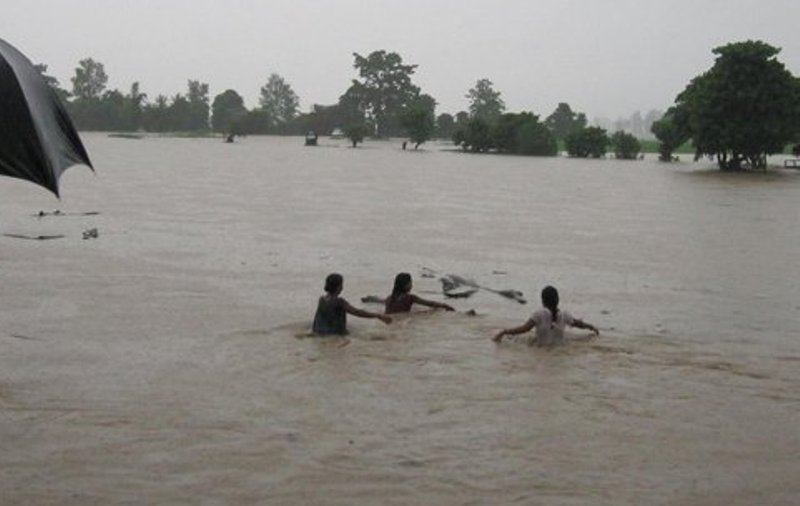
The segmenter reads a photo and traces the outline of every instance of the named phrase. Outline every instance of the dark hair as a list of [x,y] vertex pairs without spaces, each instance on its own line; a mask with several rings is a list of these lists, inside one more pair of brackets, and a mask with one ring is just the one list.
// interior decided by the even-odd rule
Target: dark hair
[[397,274],[394,281],[394,285],[392,291],[391,298],[394,299],[400,295],[406,293],[407,287],[411,282],[412,280],[410,273],[402,272]]
[[343,282],[343,275],[336,273],[331,273],[326,277],[324,290],[328,293],[333,294],[341,289]]
[[546,308],[550,310],[553,322],[555,323],[557,316],[558,312],[559,296],[557,289],[552,286],[547,285],[542,291],[541,294],[542,303]]

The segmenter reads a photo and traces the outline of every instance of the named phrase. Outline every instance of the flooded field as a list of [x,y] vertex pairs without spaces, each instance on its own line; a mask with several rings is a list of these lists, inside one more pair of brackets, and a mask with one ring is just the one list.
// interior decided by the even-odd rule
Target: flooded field
[[[0,234],[0,292],[0,487],[4,504],[293,504],[794,505],[800,501],[800,286],[796,266],[800,243],[800,171],[774,170],[767,174],[723,174],[707,163],[536,158],[461,154],[434,143],[418,151],[401,151],[399,142],[369,142],[355,150],[325,138],[317,148],[305,148],[299,138],[246,138],[229,145],[217,139],[124,139],[89,133],[83,137],[98,172],[73,167],[62,178],[62,201],[27,182],[0,180]],[[344,297],[357,306],[364,295],[387,295],[396,272],[411,272],[419,296],[444,302],[439,280],[422,273],[459,274],[489,288],[521,290],[529,302],[523,306],[484,289],[464,300],[448,300],[458,312],[421,312],[397,318],[391,325],[351,317],[348,338],[305,338],[327,273],[344,274]],[[551,350],[489,341],[498,329],[523,323],[539,305],[538,292],[549,283],[559,288],[563,308],[601,328],[600,338]],[[53,240],[25,240],[18,236],[64,236]]]

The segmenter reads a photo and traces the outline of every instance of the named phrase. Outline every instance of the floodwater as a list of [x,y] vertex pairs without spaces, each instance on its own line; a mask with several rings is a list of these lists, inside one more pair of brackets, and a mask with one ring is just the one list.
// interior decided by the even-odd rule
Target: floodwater
[[[228,145],[217,139],[122,139],[87,133],[84,138],[98,173],[75,167],[63,175],[61,202],[28,182],[0,179],[0,233],[64,238],[38,241],[0,235],[0,486],[3,505],[225,504],[426,505],[530,504],[535,505],[794,505],[800,503],[800,291],[797,262],[800,245],[800,172],[776,170],[766,174],[722,174],[709,164],[465,155],[433,143],[418,152],[399,150],[399,143],[369,142],[356,150],[326,138],[317,148],[304,148],[300,138],[247,138]],[[305,338],[326,275],[335,270],[345,276],[344,296],[357,306],[362,295],[386,295],[397,271],[411,272],[419,296],[443,301],[439,281],[421,273],[458,274],[490,289],[521,289],[529,302],[523,306],[484,289],[468,299],[450,301],[457,313],[425,312],[399,317],[391,325],[350,317],[348,338]],[[538,293],[547,283],[559,287],[563,308],[601,328],[600,338],[545,351],[513,341],[496,345],[489,340],[498,329],[523,323],[539,305]],[[33,214],[57,209],[64,214],[39,218]],[[83,240],[83,232],[94,228],[99,236]]]

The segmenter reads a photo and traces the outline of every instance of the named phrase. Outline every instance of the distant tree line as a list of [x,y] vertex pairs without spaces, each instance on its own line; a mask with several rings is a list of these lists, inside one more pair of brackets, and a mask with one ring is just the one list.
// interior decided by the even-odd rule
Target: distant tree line
[[531,112],[507,113],[499,92],[493,90],[493,83],[487,79],[480,79],[468,92],[466,96],[470,101],[469,113],[459,113],[454,122],[453,142],[465,150],[476,152],[490,152],[542,156],[557,156],[561,145],[570,157],[604,157],[610,146],[616,158],[627,159],[638,158],[641,146],[637,138],[631,134],[620,130],[609,136],[604,128],[587,126],[586,114],[573,111],[568,103],[559,103],[555,110],[543,121]]
[[660,158],[671,161],[674,149],[690,140],[696,148],[698,156],[714,156],[723,169],[737,169],[745,163],[755,167],[765,166],[767,154],[780,151],[787,142],[800,140],[800,83],[775,57],[780,50],[759,41],[746,41],[713,49],[718,58],[712,69],[692,80],[665,115],[653,110],[643,117],[638,112],[626,120],[617,120],[613,135],[600,125],[588,126],[585,113],[573,111],[568,103],[561,103],[544,120],[532,112],[507,112],[501,94],[489,79],[479,79],[467,93],[468,111],[436,115],[436,99],[423,93],[413,80],[417,65],[405,63],[397,53],[380,50],[364,56],[353,52],[356,76],[335,104],[314,104],[308,113],[299,113],[299,98],[284,78],[273,72],[261,88],[258,106],[248,110],[240,93],[230,88],[211,98],[208,83],[188,79],[186,92],[169,97],[160,94],[150,101],[136,81],[127,93],[107,89],[108,77],[102,64],[89,58],[80,61],[71,80],[71,90],[63,89],[57,79],[47,75],[47,66],[39,65],[39,71],[64,101],[80,130],[171,132],[217,132],[227,134],[303,134],[311,130],[325,135],[339,128],[356,147],[366,137],[406,137],[415,148],[432,138],[451,139],[465,151],[554,156],[562,150],[575,157],[603,157],[610,149],[616,158],[633,159],[639,156],[644,129],[648,127],[660,142]]
[[187,91],[170,96],[160,95],[151,100],[141,90],[139,82],[134,82],[127,94],[115,89],[107,89],[108,78],[103,64],[89,57],[80,61],[71,80],[71,89],[62,88],[58,80],[48,75],[46,64],[36,66],[65,104],[70,115],[80,130],[208,133],[206,132],[268,134],[302,133],[304,126],[298,111],[299,100],[289,84],[279,75],[272,73],[260,91],[259,106],[251,110],[247,109],[241,96],[235,90],[226,90],[210,100],[209,85],[198,80],[187,80]]
[[299,135],[311,130],[327,134],[339,128],[356,145],[368,137],[407,137],[414,149],[431,138],[455,139],[457,144],[468,150],[541,155],[555,155],[569,134],[587,127],[585,114],[572,112],[568,104],[563,103],[543,122],[533,112],[507,113],[500,92],[494,90],[491,80],[481,79],[468,91],[469,109],[453,115],[445,113],[435,116],[436,102],[412,81],[417,65],[404,63],[399,54],[380,50],[367,55],[353,54],[357,76],[334,105],[314,104],[308,113],[299,113],[299,97],[282,77],[273,73],[261,89],[257,108],[248,109],[238,91],[228,89],[211,98],[208,83],[188,79],[186,91],[172,96],[159,95],[151,99],[135,81],[127,92],[107,88],[108,77],[103,64],[91,58],[81,60],[75,70],[70,89],[63,88],[55,77],[47,75],[47,65],[38,65],[40,72],[61,98],[78,127],[83,130],[131,132],[135,131],[240,134],[278,134]]

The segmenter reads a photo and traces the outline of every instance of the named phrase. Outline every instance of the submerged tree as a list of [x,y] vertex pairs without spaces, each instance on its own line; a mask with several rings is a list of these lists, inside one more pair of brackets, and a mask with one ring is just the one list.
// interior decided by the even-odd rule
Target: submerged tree
[[605,130],[598,127],[588,127],[567,135],[565,142],[565,146],[569,156],[585,158],[589,157],[598,158],[603,157],[606,153],[607,147],[609,143],[609,139]]
[[584,113],[575,113],[567,103],[559,103],[557,107],[551,115],[547,117],[544,123],[553,133],[557,140],[563,141],[569,134],[587,127],[587,119]]
[[402,119],[403,125],[406,129],[409,138],[416,149],[423,143],[430,139],[435,129],[435,121],[433,116],[430,111],[419,106],[412,106],[404,115]]
[[530,121],[537,122],[539,118],[531,113],[505,113],[498,117],[491,128],[491,133],[494,147],[499,152],[515,153],[518,150],[519,142],[518,132],[521,125]]
[[519,128],[517,134],[518,142],[517,153],[525,155],[540,156],[556,156],[558,153],[558,144],[556,138],[548,128],[541,122],[536,119],[523,123]]
[[761,41],[748,41],[728,44],[712,50],[717,57],[712,68],[694,79],[676,99],[676,118],[678,128],[689,132],[696,148],[696,156],[714,156],[721,170],[740,170],[745,162],[754,168],[765,168],[767,155],[780,152],[797,132],[800,113],[800,80],[793,76],[776,57],[781,50]]
[[448,113],[442,113],[436,117],[436,123],[435,136],[441,139],[448,139],[452,138],[456,126],[454,117]]
[[530,112],[506,113],[499,117],[491,128],[492,142],[493,147],[499,152],[540,156],[552,156],[557,154],[557,143],[553,135],[548,128],[541,123],[538,116]]
[[297,116],[299,104],[299,98],[288,83],[279,74],[273,73],[269,76],[267,83],[261,88],[259,101],[261,109],[273,120],[275,126],[280,129],[291,121]]
[[344,129],[344,133],[347,138],[351,141],[353,148],[356,148],[358,143],[362,143],[367,133],[367,126],[363,123],[353,123],[348,125]]
[[456,131],[453,138],[455,144],[460,146],[465,150],[469,150],[475,152],[484,152],[488,151],[494,147],[494,140],[492,134],[492,127],[487,121],[479,117],[474,117],[469,120],[464,128]]
[[431,96],[423,95],[407,108],[401,117],[401,121],[409,138],[414,144],[415,150],[423,143],[431,138],[435,129],[435,102]]
[[340,97],[338,105],[330,111],[335,114],[336,121],[335,125],[341,127],[344,134],[347,138],[351,140],[353,147],[356,148],[358,143],[363,142],[364,137],[374,131],[371,124],[367,121],[366,115],[367,100],[363,93],[365,88],[358,86],[352,86]]
[[630,160],[637,158],[641,150],[641,144],[637,138],[632,134],[622,131],[617,131],[610,137],[610,142],[614,150],[615,158]]
[[493,89],[493,83],[488,79],[483,78],[477,81],[474,87],[470,89],[466,95],[470,102],[469,111],[472,117],[482,119],[489,122],[495,121],[505,110],[505,105],[503,101],[500,97],[501,93]]
[[234,90],[228,89],[214,98],[211,108],[211,122],[213,130],[220,133],[237,134],[243,133],[244,120],[247,110],[244,105],[243,98]]
[[353,53],[355,59],[354,66],[358,71],[361,80],[353,80],[352,85],[345,94],[353,97],[357,97],[367,116],[373,119],[376,127],[376,135],[383,137],[400,133],[400,116],[419,96],[419,88],[413,84],[411,77],[414,73],[417,65],[405,64],[397,53],[381,50],[372,52],[366,57]]
[[659,142],[659,160],[669,162],[673,160],[673,154],[675,150],[689,140],[689,134],[686,129],[679,126],[681,123],[686,124],[686,122],[676,120],[675,115],[678,114],[672,107],[661,119],[654,121],[651,127],[651,131],[655,136]]

